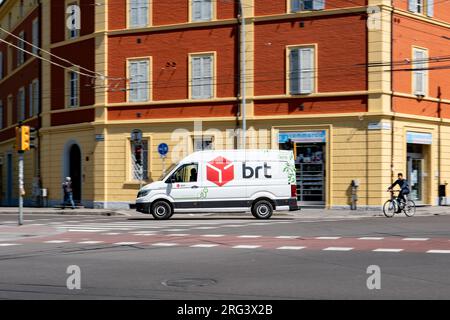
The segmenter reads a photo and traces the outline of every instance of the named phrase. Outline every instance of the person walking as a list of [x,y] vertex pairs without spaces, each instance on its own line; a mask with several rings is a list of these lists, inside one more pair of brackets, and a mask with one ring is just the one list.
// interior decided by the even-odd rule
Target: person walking
[[71,177],[66,177],[65,180],[65,182],[63,182],[62,186],[64,193],[64,198],[63,209],[65,209],[67,203],[69,203],[70,204],[72,209],[75,209],[75,204],[73,198],[73,193]]

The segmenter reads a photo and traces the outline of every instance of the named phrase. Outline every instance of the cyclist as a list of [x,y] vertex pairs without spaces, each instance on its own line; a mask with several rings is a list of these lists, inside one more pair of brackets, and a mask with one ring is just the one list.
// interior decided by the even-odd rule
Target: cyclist
[[[391,191],[397,184],[400,188],[400,191],[398,195],[397,199],[399,203],[403,202],[403,204],[406,204],[407,198],[406,200],[406,195],[410,193],[410,190],[408,181],[404,178],[402,173],[398,173],[398,178],[388,189],[388,191]],[[399,207],[398,212],[401,212],[401,205],[399,205]]]

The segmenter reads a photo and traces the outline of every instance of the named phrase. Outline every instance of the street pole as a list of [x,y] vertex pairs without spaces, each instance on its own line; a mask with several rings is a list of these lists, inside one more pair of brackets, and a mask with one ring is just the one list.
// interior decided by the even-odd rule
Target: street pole
[[24,176],[24,162],[23,151],[19,151],[19,179],[19,217],[18,222],[19,226],[23,226],[23,204],[24,184],[24,180],[23,182]]
[[246,52],[245,48],[246,44],[246,28],[245,24],[243,0],[239,0],[240,8],[241,32],[241,39],[240,43],[241,49],[241,105],[242,127],[242,149],[246,150],[246,133],[247,129],[246,116]]

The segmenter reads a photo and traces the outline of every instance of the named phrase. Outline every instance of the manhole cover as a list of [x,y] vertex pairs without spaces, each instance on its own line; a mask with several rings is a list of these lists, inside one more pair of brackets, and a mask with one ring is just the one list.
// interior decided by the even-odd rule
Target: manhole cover
[[184,287],[182,288],[191,287],[204,287],[213,285],[217,284],[217,281],[213,279],[174,279],[172,280],[167,280],[162,282],[163,285],[169,287]]

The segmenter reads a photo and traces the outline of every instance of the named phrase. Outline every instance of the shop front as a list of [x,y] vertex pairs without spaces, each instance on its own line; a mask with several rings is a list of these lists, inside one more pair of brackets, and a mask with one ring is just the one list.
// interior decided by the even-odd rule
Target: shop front
[[430,165],[429,167],[432,138],[432,133],[411,132],[407,131],[407,178],[410,184],[411,191],[410,198],[418,204],[423,204],[427,203],[430,187],[430,183],[429,179],[430,175]]
[[299,205],[325,205],[326,197],[326,130],[320,130],[318,131],[285,132],[279,133],[279,143],[281,149],[289,149],[293,151],[295,159],[296,168],[297,190],[297,194]]

